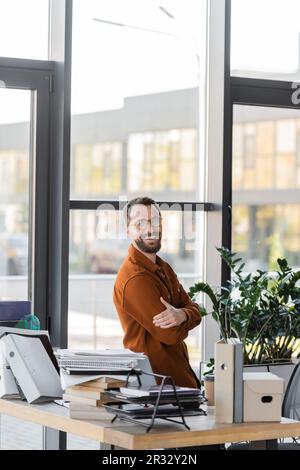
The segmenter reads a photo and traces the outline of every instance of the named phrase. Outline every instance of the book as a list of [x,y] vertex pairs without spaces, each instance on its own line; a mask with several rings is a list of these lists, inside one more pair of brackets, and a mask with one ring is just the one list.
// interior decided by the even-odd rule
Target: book
[[87,387],[83,387],[73,386],[74,387],[70,387],[66,388],[65,393],[67,395],[79,397],[95,399],[96,400],[100,400],[106,397],[105,390],[101,391],[96,389],[92,390],[88,389]]
[[63,399],[64,401],[75,402],[84,404],[89,405],[94,407],[98,407],[104,404],[112,402],[112,398],[111,397],[101,396],[101,399],[90,398],[81,396],[73,395],[68,393],[64,393],[66,394],[63,394]]
[[100,377],[99,379],[91,380],[93,381],[88,381],[78,385],[77,386],[79,389],[84,388],[82,389],[97,390],[106,390],[114,388],[118,388],[126,385],[126,381],[124,380],[115,379],[108,377]]
[[[143,386],[138,388],[130,387],[120,387],[120,392],[125,395],[138,397],[141,396],[156,396],[160,393],[160,389],[162,395],[169,394],[175,396],[174,389],[172,385],[166,385],[161,389],[161,385],[155,385],[147,387]],[[200,390],[197,388],[182,387],[176,386],[175,388],[178,398],[181,394],[192,396],[197,396],[200,394]]]
[[100,378],[109,377],[114,380],[121,380],[125,382],[128,378],[129,383],[133,383],[137,380],[136,375],[129,375],[127,371],[126,374],[97,374],[93,375],[87,374],[68,374],[65,369],[61,368],[60,371],[61,382],[63,389],[65,389],[71,386],[78,385],[82,385],[89,382],[100,379]]

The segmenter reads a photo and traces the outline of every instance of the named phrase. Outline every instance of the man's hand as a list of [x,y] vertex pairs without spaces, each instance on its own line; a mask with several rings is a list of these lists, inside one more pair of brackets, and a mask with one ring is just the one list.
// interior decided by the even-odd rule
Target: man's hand
[[184,310],[175,308],[161,297],[160,296],[160,301],[165,305],[166,309],[159,314],[153,317],[153,322],[155,326],[166,329],[171,327],[178,326],[187,320],[187,316]]

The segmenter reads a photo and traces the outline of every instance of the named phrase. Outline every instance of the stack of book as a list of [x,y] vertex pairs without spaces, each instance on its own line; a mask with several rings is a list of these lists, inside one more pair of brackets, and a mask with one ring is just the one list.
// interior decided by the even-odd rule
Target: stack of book
[[102,419],[111,419],[111,415],[105,410],[104,405],[116,402],[116,399],[107,393],[113,389],[118,389],[120,387],[125,385],[125,381],[103,376],[103,377],[66,388],[63,398],[64,401],[69,403],[68,407],[69,409],[69,417],[77,419],[89,419],[93,420]]

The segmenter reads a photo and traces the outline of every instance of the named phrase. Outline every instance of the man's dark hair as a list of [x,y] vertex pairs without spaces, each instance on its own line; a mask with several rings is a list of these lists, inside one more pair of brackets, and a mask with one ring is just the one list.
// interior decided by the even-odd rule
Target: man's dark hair
[[129,201],[126,206],[125,209],[126,210],[125,215],[127,223],[128,224],[130,220],[130,214],[131,208],[135,205],[142,205],[149,206],[153,205],[158,209],[160,216],[161,214],[161,212],[159,207],[157,203],[152,199],[148,197],[138,197]]

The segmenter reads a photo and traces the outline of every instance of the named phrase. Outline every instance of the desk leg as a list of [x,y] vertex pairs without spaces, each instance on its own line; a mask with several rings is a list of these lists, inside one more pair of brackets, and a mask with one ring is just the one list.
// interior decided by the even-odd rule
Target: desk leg
[[251,441],[249,444],[249,450],[277,450],[278,448],[278,441],[276,440],[264,440],[260,441]]
[[127,449],[114,445],[104,443],[100,443],[100,450],[108,450],[112,451],[119,450],[127,450]]
[[65,450],[66,448],[66,433],[64,432],[53,429],[52,428],[44,427],[44,431],[43,448],[45,450]]
[[106,443],[102,443],[101,441],[99,448],[101,450],[114,450],[114,446]]

